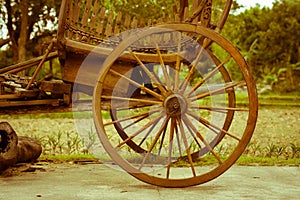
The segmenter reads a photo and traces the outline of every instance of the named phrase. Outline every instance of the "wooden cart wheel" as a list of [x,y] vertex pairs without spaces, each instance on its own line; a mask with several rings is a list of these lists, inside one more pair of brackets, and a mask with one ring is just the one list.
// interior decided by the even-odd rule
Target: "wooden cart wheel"
[[[110,109],[110,113],[111,119],[116,123],[113,123],[114,127],[120,136],[123,140],[127,140],[130,134],[126,132],[126,127],[122,126],[118,117],[117,109]],[[228,83],[232,82],[231,78],[228,72],[225,67],[221,65],[221,61],[216,57],[215,57],[211,51],[207,50],[206,50],[209,54],[213,60],[216,66],[220,66],[219,68],[219,72],[224,81],[224,83]],[[232,121],[234,114],[234,110],[227,110],[226,113],[226,117],[222,130],[228,131],[229,128],[232,122]],[[230,108],[234,108],[235,106],[235,94],[234,90],[231,90],[227,91],[227,107]],[[138,144],[134,143],[134,141],[130,140],[126,142],[126,144],[135,151],[139,153],[146,153],[148,149],[144,149]],[[196,156],[197,157],[198,157],[210,151],[206,148],[202,148],[197,152],[192,153],[192,157]],[[214,145],[218,144],[226,134],[222,133],[221,134],[216,136],[214,141],[210,142]],[[134,79],[133,75],[131,75],[133,80]]]
[[[219,176],[232,166],[243,152],[250,140],[255,127],[257,116],[257,95],[255,85],[247,64],[237,49],[229,42],[216,32],[201,26],[189,24],[163,24],[158,26],[134,32],[107,57],[100,71],[98,80],[95,88],[93,101],[94,121],[100,140],[111,159],[104,159],[107,164],[115,163],[138,179],[150,184],[166,187],[185,187],[200,184],[211,180]],[[119,78],[113,85],[114,90],[108,94],[106,90],[112,76]],[[118,134],[113,130],[118,127],[124,131],[125,137]],[[121,70],[122,66],[131,65],[134,63],[133,67],[125,72]],[[112,110],[111,119],[107,119],[107,109]],[[205,37],[202,46],[196,39]],[[143,79],[130,76],[133,74],[140,74]]]

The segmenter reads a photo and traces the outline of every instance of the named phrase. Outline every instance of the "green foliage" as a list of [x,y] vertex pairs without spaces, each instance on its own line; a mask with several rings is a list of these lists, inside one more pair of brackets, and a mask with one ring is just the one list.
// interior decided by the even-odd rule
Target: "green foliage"
[[[4,31],[0,32],[3,38],[9,38],[10,40],[8,47],[6,49],[7,53],[5,59],[0,59],[0,68],[6,66],[10,65],[18,61],[18,48],[20,48],[20,39],[27,41],[25,45],[27,50],[25,54],[27,60],[28,59],[38,56],[44,53],[44,47],[43,43],[48,43],[51,41],[53,33],[56,33],[56,29],[58,21],[58,17],[61,1],[49,0],[43,0],[39,1],[33,0],[24,0],[20,1],[14,0],[6,0],[0,2],[0,28]],[[27,9],[28,21],[26,25],[27,27],[27,32],[25,36],[21,34],[21,25],[24,18],[22,15],[22,9],[25,4],[29,8]]]
[[289,92],[298,89],[299,80],[300,48],[300,14],[300,1],[285,0],[275,1],[273,8],[261,8],[257,6],[235,16],[231,16],[225,27],[224,34],[226,37],[230,39],[241,49],[250,65],[255,76],[258,81],[263,84],[271,85],[273,89],[283,92]]
[[120,0],[116,0],[110,1],[104,0],[104,4],[108,9],[113,10],[117,13],[118,12],[127,13],[139,19],[143,18],[147,20],[150,19],[157,19],[165,15],[166,12],[170,12],[172,10],[172,6],[177,3],[178,3],[178,1],[172,0],[124,0],[126,1]]

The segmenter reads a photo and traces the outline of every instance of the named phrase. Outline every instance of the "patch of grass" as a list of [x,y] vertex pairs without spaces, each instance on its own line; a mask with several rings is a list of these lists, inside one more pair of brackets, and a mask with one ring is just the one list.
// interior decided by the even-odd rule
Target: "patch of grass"
[[[66,119],[72,119],[73,117],[73,113],[71,112],[61,112],[59,113],[43,113],[35,114],[19,114],[5,115],[1,115],[2,118],[13,119],[38,119],[42,118],[57,119],[65,118]],[[81,114],[86,116],[88,114],[83,114],[85,113]]]
[[94,155],[90,154],[77,154],[65,155],[61,154],[59,155],[41,155],[38,160],[40,161],[44,161],[58,163],[68,162],[89,161],[93,161],[98,162],[98,160]]
[[237,160],[236,164],[238,165],[247,166],[300,166],[300,158],[294,158],[288,159],[278,158],[260,157],[251,157],[243,155]]
[[[0,115],[1,118],[8,119],[39,119],[43,118],[56,119],[89,119],[93,118],[93,116],[92,112],[59,112],[55,113],[47,113],[21,114],[4,114]],[[103,118],[110,118],[110,114],[109,111],[104,111],[106,112],[102,112]]]

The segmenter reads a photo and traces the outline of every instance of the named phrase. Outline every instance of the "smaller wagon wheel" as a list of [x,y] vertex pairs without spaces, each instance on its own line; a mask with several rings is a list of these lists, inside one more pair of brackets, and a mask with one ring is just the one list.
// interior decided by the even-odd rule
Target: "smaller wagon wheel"
[[[115,163],[138,179],[150,184],[166,187],[185,187],[200,184],[211,180],[219,176],[234,164],[249,143],[255,127],[257,115],[257,96],[254,82],[246,62],[236,48],[229,42],[217,33],[204,27],[190,24],[163,24],[158,27],[154,27],[132,33],[129,38],[120,44],[106,59],[100,71],[93,98],[94,122],[100,139],[106,151],[112,159],[103,160],[108,164]],[[119,77],[114,86],[114,90],[110,93],[106,93],[107,84],[112,76]],[[125,137],[112,131],[116,126],[126,132]],[[102,114],[107,113],[107,108],[113,111],[111,120],[104,118]],[[122,65],[132,65],[131,69],[125,72],[121,69]],[[131,74],[139,74],[145,79],[137,79]],[[242,98],[237,100],[238,106],[235,105],[235,93]],[[205,37],[203,46],[196,40]],[[205,44],[213,42],[210,46]]]

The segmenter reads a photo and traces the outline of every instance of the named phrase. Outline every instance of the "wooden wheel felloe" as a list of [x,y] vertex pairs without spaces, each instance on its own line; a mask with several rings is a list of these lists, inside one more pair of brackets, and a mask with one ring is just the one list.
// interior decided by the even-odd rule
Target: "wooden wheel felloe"
[[[115,49],[106,59],[100,71],[93,99],[94,122],[100,139],[111,159],[103,159],[107,164],[115,163],[138,179],[150,184],[166,187],[185,187],[204,183],[219,176],[234,164],[246,147],[250,140],[255,127],[257,115],[257,96],[254,82],[246,62],[236,48],[216,32],[201,26],[181,23],[177,24],[163,24],[159,26],[131,32],[130,36]],[[111,110],[111,118],[103,117],[107,110]],[[130,63],[131,68],[121,69],[126,63]],[[118,77],[114,83],[110,82],[111,77]],[[108,92],[108,81],[113,90]]]

